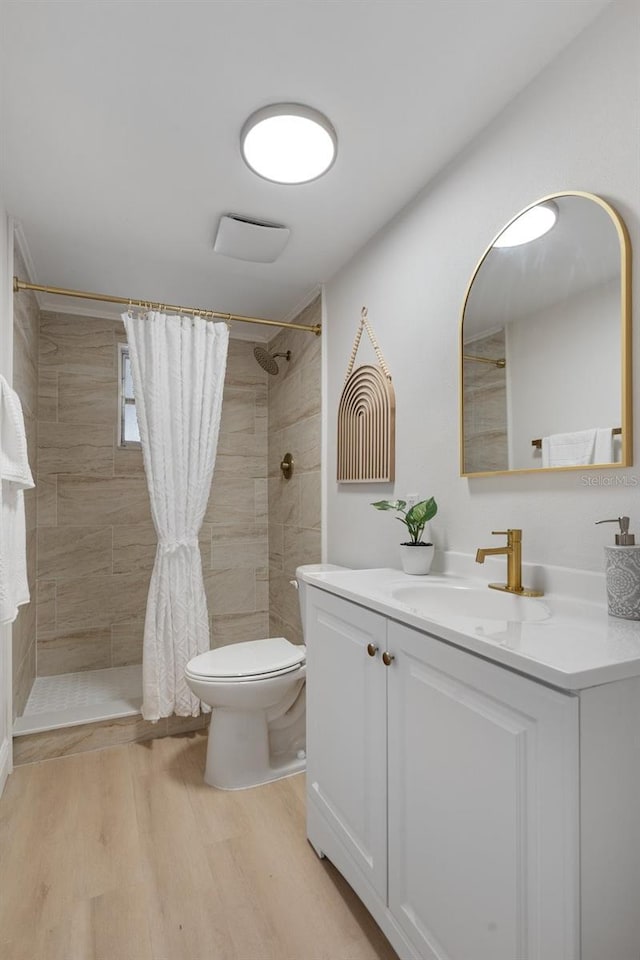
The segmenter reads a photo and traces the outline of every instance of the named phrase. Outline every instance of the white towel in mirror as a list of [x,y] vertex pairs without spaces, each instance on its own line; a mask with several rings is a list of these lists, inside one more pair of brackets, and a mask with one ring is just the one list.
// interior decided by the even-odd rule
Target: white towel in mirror
[[596,428],[587,430],[553,435],[542,438],[542,467],[583,465],[594,463],[594,458],[596,447],[596,437],[598,432]]
[[599,428],[596,431],[596,437],[593,464],[607,464],[615,462],[613,427]]

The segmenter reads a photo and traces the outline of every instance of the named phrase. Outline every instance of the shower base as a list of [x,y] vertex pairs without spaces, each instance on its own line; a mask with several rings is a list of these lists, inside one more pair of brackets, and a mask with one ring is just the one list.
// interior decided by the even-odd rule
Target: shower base
[[24,712],[14,723],[13,764],[31,763],[122,744],[151,740],[170,735],[190,733],[194,735],[208,726],[209,714],[196,717],[168,717],[155,722],[146,721],[141,717],[142,691],[142,666],[136,665],[36,678]]
[[36,678],[22,716],[15,720],[13,734],[17,736],[125,717],[139,715],[141,711],[142,695],[142,665],[127,666]]

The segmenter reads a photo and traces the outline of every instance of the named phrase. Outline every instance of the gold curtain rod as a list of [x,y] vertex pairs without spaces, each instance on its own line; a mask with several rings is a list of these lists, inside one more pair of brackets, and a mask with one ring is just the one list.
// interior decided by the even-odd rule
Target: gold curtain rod
[[212,310],[179,306],[157,301],[142,300],[95,293],[37,284],[24,281],[14,275],[13,282],[13,289],[15,293],[24,290],[28,290],[82,299],[121,304],[140,309],[152,309],[174,311],[179,314],[198,315],[210,320],[219,319],[226,321],[239,321],[263,325],[307,331],[318,336],[322,333],[320,324],[311,325],[294,323],[286,323],[268,319],[220,312]]
[[492,364],[501,369],[505,368],[506,364],[506,358],[501,358],[495,359],[471,355],[463,355],[463,359],[469,361],[473,361]]
[[[536,448],[541,449],[542,447],[542,438],[536,438],[531,441],[531,445]],[[622,428],[618,427],[612,429],[612,434],[615,436],[622,434]]]

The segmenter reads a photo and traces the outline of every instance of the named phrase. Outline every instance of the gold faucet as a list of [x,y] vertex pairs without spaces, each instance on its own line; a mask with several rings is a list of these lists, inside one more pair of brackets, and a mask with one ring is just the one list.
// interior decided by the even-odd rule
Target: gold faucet
[[529,597],[538,597],[543,595],[542,591],[524,588],[522,584],[521,557],[522,559],[521,547],[522,529],[509,529],[505,531],[492,531],[492,535],[507,535],[507,543],[504,547],[490,548],[478,548],[476,555],[476,562],[483,563],[487,555],[507,555],[507,584],[489,583],[490,588]]

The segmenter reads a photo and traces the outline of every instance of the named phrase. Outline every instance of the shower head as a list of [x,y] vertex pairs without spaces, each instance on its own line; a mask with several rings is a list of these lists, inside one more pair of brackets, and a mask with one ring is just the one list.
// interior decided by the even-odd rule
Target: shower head
[[254,347],[254,355],[257,361],[264,370],[271,375],[275,375],[279,372],[279,368],[275,358],[279,357],[283,357],[289,362],[291,355],[290,349],[289,351],[272,354],[260,346]]

